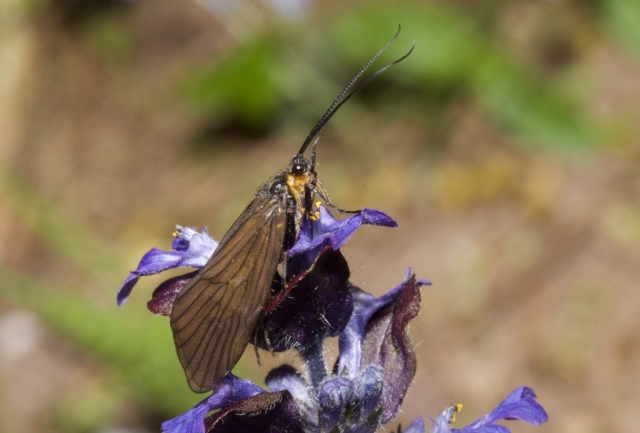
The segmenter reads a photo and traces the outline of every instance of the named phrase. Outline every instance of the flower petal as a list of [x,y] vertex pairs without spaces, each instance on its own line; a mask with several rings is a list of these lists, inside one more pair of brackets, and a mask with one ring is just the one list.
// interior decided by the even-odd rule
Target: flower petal
[[[311,269],[304,268],[306,261],[305,255],[295,257],[288,261],[287,270],[295,274],[302,272],[307,273],[275,307],[267,306],[267,312],[256,333],[258,347],[268,350],[282,351],[292,348],[302,349],[312,346],[327,337],[338,335],[345,328],[353,309],[353,301],[348,282],[350,273],[347,262],[339,251],[326,248],[316,260]],[[280,297],[281,291],[276,294],[273,299]],[[269,344],[265,338],[265,329],[269,339]],[[278,290],[283,290],[280,283]]]
[[435,421],[433,419],[429,418],[433,425],[432,433],[452,433],[451,425],[455,420],[455,416],[458,411],[462,408],[462,405],[450,405],[437,417]]
[[189,273],[171,278],[165,281],[157,287],[153,293],[152,298],[147,304],[147,308],[153,313],[169,317],[171,313],[173,305],[178,294],[199,271],[194,271]]
[[[345,329],[340,335],[339,343],[340,353],[338,371],[341,373],[346,369],[353,378],[359,372],[361,363],[362,343],[366,328],[372,316],[385,307],[396,300],[402,292],[411,274],[411,269],[408,269],[403,282],[388,292],[378,298],[356,287],[351,288],[354,301],[354,311]],[[427,280],[416,280],[418,287],[432,284]]]
[[419,312],[421,300],[419,286],[413,274],[409,279],[405,281],[395,301],[373,315],[367,326],[362,344],[362,365],[377,365],[383,368],[385,386],[381,397],[383,410],[380,422],[385,423],[394,418],[397,413],[415,373],[416,367],[416,359],[412,343],[408,336],[408,324]]
[[433,421],[433,428],[432,433],[449,433],[453,432],[466,433],[510,433],[510,429],[502,425],[494,424],[498,421],[519,419],[539,426],[548,420],[548,416],[540,404],[536,400],[536,395],[532,389],[524,386],[521,386],[513,391],[499,406],[490,413],[461,429],[451,429],[451,424],[454,415],[457,410],[455,406],[449,407]]
[[[437,417],[435,421],[431,419],[433,426],[431,433],[451,433],[451,422],[447,418],[447,417],[441,414]],[[423,432],[424,430],[424,424],[423,426]]]
[[154,248],[147,252],[142,258],[136,270],[132,271],[120,287],[117,294],[117,304],[122,307],[140,277],[156,274],[171,269],[179,267],[191,267],[200,268],[204,266],[212,255],[218,244],[211,238],[207,234],[206,229],[199,233],[192,228],[184,228],[178,225],[172,245],[172,251],[165,251]]
[[181,253],[164,251],[153,248],[144,255],[135,270],[131,272],[119,289],[117,295],[117,304],[122,307],[137,282],[139,277],[156,274],[161,272],[178,266],[181,260]]
[[354,381],[355,392],[359,401],[359,418],[362,420],[368,418],[378,405],[384,385],[384,374],[381,368],[377,366],[368,366]]
[[521,420],[536,425],[540,425],[548,421],[548,416],[544,409],[536,400],[536,395],[532,389],[524,386],[521,386],[513,391],[497,408],[482,418],[468,425],[462,430],[466,432],[488,432],[487,428],[493,428],[500,427],[506,430],[506,427],[495,425],[496,422],[502,420]]
[[298,241],[288,252],[291,255],[295,255],[312,250],[321,249],[329,246],[335,250],[339,249],[362,224],[389,227],[396,227],[397,223],[386,214],[378,210],[365,208],[353,215],[341,220],[336,220],[326,207],[322,206],[319,210],[320,215],[319,219],[310,223],[306,222],[302,224]]
[[[184,228],[177,225],[176,238],[172,246],[183,252],[182,257],[182,261],[179,266],[182,267],[190,267],[201,268],[207,263],[218,245],[208,234],[206,228],[203,228],[202,233],[199,233],[192,228]],[[184,241],[188,241],[187,249],[184,249]]]
[[205,433],[205,416],[212,410],[227,407],[236,402],[258,395],[264,394],[264,390],[251,382],[251,380],[241,379],[229,373],[222,381],[208,398],[202,401],[192,409],[181,415],[162,424],[162,431],[165,433]]
[[298,371],[291,366],[284,364],[270,371],[265,380],[265,382],[270,390],[274,392],[287,390],[295,400],[307,424],[313,425],[317,425],[318,411],[316,398],[310,394],[311,388]]
[[320,408],[319,427],[321,432],[331,432],[341,421],[348,405],[355,406],[355,398],[354,385],[351,380],[345,377],[333,377],[323,383],[318,394],[318,400]]
[[262,393],[237,402],[225,407],[205,420],[206,431],[214,433],[262,432],[267,433],[305,433],[302,425],[299,408],[289,392],[285,390],[280,392]]
[[[425,426],[423,417],[419,417],[413,421],[406,429],[402,429],[402,433],[425,433]],[[433,429],[432,433],[436,433],[435,429],[434,431]],[[440,433],[446,433],[444,432],[437,432]]]
[[346,327],[353,309],[353,302],[348,280],[350,274],[347,262],[338,250],[361,224],[388,226],[396,226],[395,222],[385,214],[377,210],[365,209],[342,220],[336,220],[324,206],[319,209],[319,218],[315,220],[305,219],[301,227],[299,240],[289,252],[290,257],[287,263],[287,283],[286,290],[282,290],[282,282],[274,285],[275,294],[265,308],[266,315],[257,332],[257,346],[267,350],[283,351],[291,348],[304,349],[311,346],[326,337],[338,335]]
[[496,419],[516,419],[537,425],[540,425],[548,421],[548,415],[540,404],[536,400],[537,396],[531,388],[525,386],[521,386],[513,391],[497,409],[492,414]]

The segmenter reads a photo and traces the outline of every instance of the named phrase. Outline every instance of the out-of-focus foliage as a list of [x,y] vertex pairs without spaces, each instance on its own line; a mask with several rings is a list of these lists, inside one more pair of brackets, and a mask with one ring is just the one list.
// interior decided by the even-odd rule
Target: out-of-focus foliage
[[604,13],[604,16],[607,22],[608,29],[625,44],[628,49],[636,55],[640,55],[640,2],[633,0],[599,0],[600,6]]
[[557,85],[514,63],[471,14],[451,12],[443,8],[414,5],[394,6],[385,5],[342,13],[319,26],[331,40],[313,44],[304,34],[297,40],[295,50],[304,54],[297,57],[288,56],[270,34],[258,34],[252,42],[239,47],[225,60],[214,65],[188,79],[190,83],[186,88],[187,97],[199,108],[222,118],[240,119],[244,125],[264,126],[287,101],[288,91],[277,87],[313,89],[318,84],[314,76],[305,73],[303,63],[331,55],[334,64],[340,66],[339,76],[347,77],[363,65],[362,53],[375,53],[384,43],[383,33],[391,36],[395,30],[393,23],[401,23],[405,31],[381,63],[400,56],[410,46],[407,36],[416,41],[416,48],[410,59],[403,63],[403,74],[387,74],[383,79],[401,84],[396,90],[396,98],[414,101],[417,109],[428,103],[430,95],[441,93],[450,96],[440,103],[445,104],[457,95],[465,95],[487,112],[497,122],[532,143],[556,150],[592,145],[597,137],[597,130],[570,95],[563,94]]
[[374,50],[374,42],[370,35],[390,21],[395,20],[408,28],[419,47],[411,61],[407,62],[405,73],[398,76],[413,87],[418,100],[431,92],[431,88],[451,88],[470,95],[476,103],[483,105],[494,119],[505,124],[512,130],[550,148],[559,148],[563,146],[583,146],[593,143],[594,137],[586,120],[571,100],[563,95],[548,82],[544,83],[532,73],[513,63],[485,33],[483,28],[469,15],[452,13],[438,8],[417,7],[411,8],[368,10],[366,13],[344,18],[335,31],[336,39],[354,41],[347,46],[352,50],[343,57],[354,59],[356,49]]
[[119,263],[113,254],[107,251],[105,247],[89,232],[64,216],[58,208],[35,190],[12,168],[0,163],[0,192],[13,211],[25,225],[35,232],[45,245],[57,254],[98,281],[116,283],[118,280],[112,276],[119,268]]
[[[0,267],[0,278],[3,282],[3,296],[17,303],[36,311],[57,330],[68,337],[89,353],[111,366],[115,374],[123,376],[146,394],[150,404],[168,412],[178,412],[187,405],[198,400],[185,385],[183,372],[178,364],[171,361],[176,355],[166,320],[148,321],[149,313],[138,299],[137,306],[129,306],[125,314],[120,315],[121,320],[113,321],[112,301],[105,305],[78,294],[79,290],[58,288],[47,282]],[[51,250],[91,276],[100,284],[108,287],[107,292],[118,285],[126,272],[112,253],[108,251],[87,231],[67,218],[29,186],[9,167],[1,167],[4,180],[1,194],[10,200],[12,208],[31,229],[36,232]],[[115,301],[115,292],[100,298]]]
[[69,338],[89,354],[109,365],[113,373],[121,376],[136,389],[142,390],[147,397],[149,404],[171,413],[198,401],[198,397],[190,392],[184,383],[184,374],[179,365],[171,361],[175,355],[172,339],[165,320],[148,321],[149,314],[140,303],[127,314],[120,314],[120,320],[113,321],[113,309],[106,305],[97,305],[95,301],[79,295],[72,290],[56,287],[48,282],[20,275],[13,271],[0,268],[0,275],[4,285],[3,296],[7,299],[34,310],[58,331]]
[[282,54],[277,40],[262,37],[228,54],[226,59],[188,78],[182,90],[185,96],[197,109],[214,117],[229,121],[240,119],[243,127],[256,130],[264,129],[272,121],[283,102],[282,95],[274,76],[282,67]]
[[124,20],[117,14],[105,14],[103,15],[95,15],[88,19],[82,23],[83,31],[88,43],[99,56],[114,65],[121,64],[131,59],[134,50],[133,39],[130,28]]

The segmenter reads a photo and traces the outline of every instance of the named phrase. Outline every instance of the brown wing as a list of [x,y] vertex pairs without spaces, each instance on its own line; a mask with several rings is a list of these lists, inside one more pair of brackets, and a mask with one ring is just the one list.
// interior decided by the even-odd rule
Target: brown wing
[[283,245],[286,225],[285,199],[276,195],[263,195],[255,198],[236,221],[221,241],[210,260],[180,293],[173,306],[171,314],[171,325],[178,356],[185,371],[190,388],[195,392],[206,392],[219,383],[238,361],[252,336],[258,319],[269,296],[272,283],[280,258]]

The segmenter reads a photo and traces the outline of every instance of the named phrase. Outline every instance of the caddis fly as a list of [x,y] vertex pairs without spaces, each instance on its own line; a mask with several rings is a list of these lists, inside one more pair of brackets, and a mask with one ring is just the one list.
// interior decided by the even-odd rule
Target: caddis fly
[[[378,70],[348,93],[362,75],[371,65],[396,39],[400,31],[400,26],[393,38],[368,62],[339,94],[312,130],[287,168],[267,181],[224,236],[208,262],[189,282],[178,295],[171,311],[170,320],[178,356],[185,371],[189,386],[195,392],[205,392],[215,387],[236,364],[253,336],[271,293],[272,283],[281,263],[284,285],[287,281],[286,269],[287,252],[296,242],[304,216],[310,214],[315,194],[319,196],[331,209],[345,213],[331,203],[316,173],[316,135],[344,103],[376,77],[411,54],[413,45],[408,53]],[[303,156],[311,143],[310,161]]]

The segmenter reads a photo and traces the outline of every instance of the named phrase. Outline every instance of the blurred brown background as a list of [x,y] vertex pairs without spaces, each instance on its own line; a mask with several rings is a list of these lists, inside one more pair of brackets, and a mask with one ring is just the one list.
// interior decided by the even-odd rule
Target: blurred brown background
[[[398,284],[408,266],[435,285],[423,290],[423,309],[410,331],[418,346],[418,373],[397,421],[406,425],[419,415],[436,416],[448,403],[464,402],[458,427],[486,413],[517,385],[533,386],[551,418],[542,428],[512,423],[513,432],[635,432],[640,401],[640,149],[640,3],[635,0],[478,1],[350,2],[300,0],[228,1],[5,0],[0,6],[0,432],[158,432],[160,422],[186,410],[200,399],[189,392],[176,358],[167,321],[147,313],[145,303],[161,278],[142,280],[124,309],[115,307],[116,288],[149,247],[169,248],[174,224],[206,226],[218,240],[264,180],[284,167],[340,88],[403,24],[403,32],[379,65],[403,55],[415,39],[415,53],[351,100],[320,134],[319,174],[336,204],[344,208],[374,207],[390,214],[401,224],[397,229],[362,228],[344,249],[355,283],[377,295]],[[258,381],[269,369],[257,366],[251,349],[239,368]],[[269,363],[292,362],[294,355],[285,353]]]

